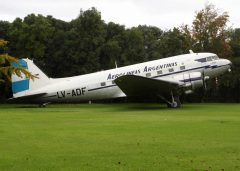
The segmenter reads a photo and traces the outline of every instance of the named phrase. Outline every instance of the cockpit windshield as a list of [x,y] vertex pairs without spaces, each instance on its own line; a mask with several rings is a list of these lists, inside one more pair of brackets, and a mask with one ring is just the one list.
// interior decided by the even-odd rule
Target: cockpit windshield
[[214,56],[212,56],[213,61],[214,60],[218,60],[220,58],[216,55]]
[[212,56],[211,56],[203,58],[196,59],[196,61],[203,63],[203,62],[207,62],[217,60],[220,58],[216,55]]

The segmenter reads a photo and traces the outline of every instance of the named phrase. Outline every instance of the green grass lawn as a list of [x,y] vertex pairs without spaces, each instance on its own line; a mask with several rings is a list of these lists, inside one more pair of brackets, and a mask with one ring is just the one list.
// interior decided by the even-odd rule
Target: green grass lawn
[[186,104],[180,109],[169,109],[164,106],[156,104],[94,104],[90,105],[84,104],[60,104],[56,105],[50,105],[45,108],[38,108],[34,106],[18,105],[0,105],[0,171],[41,170],[68,170],[72,171],[77,170],[129,170],[134,171],[169,170],[176,171],[181,170],[185,171],[190,170],[227,171],[240,170],[240,104]]

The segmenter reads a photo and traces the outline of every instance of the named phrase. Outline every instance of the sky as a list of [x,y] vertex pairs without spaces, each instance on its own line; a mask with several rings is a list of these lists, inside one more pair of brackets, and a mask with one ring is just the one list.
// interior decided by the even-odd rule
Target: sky
[[36,14],[41,14],[45,16],[50,15],[58,19],[66,21],[70,21],[76,18],[80,14],[80,9],[87,10],[94,6],[101,14],[102,18],[106,23],[111,22],[123,25],[129,28],[134,26],[145,25],[155,26],[164,29],[170,29],[174,27],[178,27],[184,24],[191,25],[197,11],[202,10],[207,3],[214,4],[221,14],[223,12],[228,12],[229,18],[228,27],[240,28],[240,0],[0,0],[0,20],[10,21],[11,22],[17,17],[23,18],[29,14],[33,13]]

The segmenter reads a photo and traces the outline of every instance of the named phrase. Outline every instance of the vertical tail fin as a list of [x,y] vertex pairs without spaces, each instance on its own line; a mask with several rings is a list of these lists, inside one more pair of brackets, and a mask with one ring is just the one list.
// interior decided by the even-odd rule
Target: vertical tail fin
[[35,93],[33,92],[45,86],[49,83],[49,78],[34,64],[32,60],[26,59],[20,59],[18,63],[12,63],[12,65],[17,67],[20,66],[26,69],[33,75],[37,76],[38,78],[31,80],[25,77],[25,75],[22,75],[22,78],[14,74],[12,76],[12,85],[13,97],[19,97],[29,95]]

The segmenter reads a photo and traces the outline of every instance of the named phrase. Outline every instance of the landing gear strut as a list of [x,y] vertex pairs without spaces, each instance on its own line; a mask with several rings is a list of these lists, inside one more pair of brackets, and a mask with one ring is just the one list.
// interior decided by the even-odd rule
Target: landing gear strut
[[180,108],[181,107],[181,103],[179,99],[179,96],[172,96],[172,102],[168,102],[167,105],[169,108]]
[[174,96],[171,90],[171,103],[167,103],[168,107],[171,108],[180,108],[181,107],[181,103],[179,99],[179,96]]
[[179,99],[179,96],[174,96],[171,90],[171,100],[170,101],[166,99],[166,98],[162,96],[157,96],[160,98],[164,101],[165,101],[169,109],[170,108],[180,108],[181,107],[181,103]]

